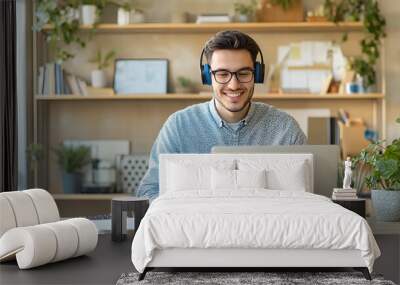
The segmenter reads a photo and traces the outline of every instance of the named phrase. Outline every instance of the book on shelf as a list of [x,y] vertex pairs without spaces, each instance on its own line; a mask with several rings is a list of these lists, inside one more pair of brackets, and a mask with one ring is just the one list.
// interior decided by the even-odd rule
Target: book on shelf
[[332,199],[339,199],[337,200],[344,199],[358,199],[357,194],[357,190],[355,189],[348,189],[338,188],[334,188],[332,195]]
[[334,188],[333,192],[336,193],[356,193],[357,191],[357,190],[353,188],[349,189],[338,188]]
[[78,80],[77,78],[79,88],[82,96],[88,96],[87,83],[83,80],[78,78]]
[[218,14],[209,13],[205,14],[201,14],[197,16],[196,23],[227,23],[231,22],[231,16],[230,18],[229,14]]
[[67,82],[70,90],[73,95],[81,95],[76,76],[72,75],[73,74],[68,74],[67,77]]
[[66,83],[67,77],[66,79],[65,73],[60,64],[52,62],[43,65],[39,67],[38,74],[38,85],[37,95],[50,96],[68,94],[71,92],[69,88]]
[[356,194],[348,195],[340,195],[332,194],[332,199],[337,200],[345,200],[350,199],[348,200],[353,199],[359,199]]

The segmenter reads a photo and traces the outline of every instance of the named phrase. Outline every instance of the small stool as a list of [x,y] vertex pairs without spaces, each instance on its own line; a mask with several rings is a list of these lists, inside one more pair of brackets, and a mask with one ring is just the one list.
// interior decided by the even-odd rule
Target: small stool
[[127,237],[127,220],[128,212],[133,212],[134,220],[134,229],[136,233],[136,231],[149,206],[149,199],[145,198],[137,197],[128,196],[124,197],[119,197],[113,198],[111,203],[112,215],[112,241],[124,241]]

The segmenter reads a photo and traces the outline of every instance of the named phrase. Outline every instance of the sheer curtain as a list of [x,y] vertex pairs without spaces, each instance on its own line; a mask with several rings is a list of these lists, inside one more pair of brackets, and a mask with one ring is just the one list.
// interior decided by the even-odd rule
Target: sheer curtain
[[18,177],[17,170],[17,106],[16,83],[16,5],[15,0],[1,0],[0,3],[0,192],[17,190]]

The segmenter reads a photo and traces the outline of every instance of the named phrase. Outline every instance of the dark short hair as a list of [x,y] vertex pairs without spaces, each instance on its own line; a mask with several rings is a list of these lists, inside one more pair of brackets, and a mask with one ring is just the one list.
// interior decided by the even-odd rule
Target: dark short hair
[[207,42],[204,49],[204,53],[206,57],[208,63],[210,63],[214,50],[227,49],[244,49],[248,51],[251,55],[254,64],[256,61],[257,55],[259,51],[259,47],[255,40],[248,35],[239,31],[231,30],[227,30],[216,33],[212,38],[210,38]]

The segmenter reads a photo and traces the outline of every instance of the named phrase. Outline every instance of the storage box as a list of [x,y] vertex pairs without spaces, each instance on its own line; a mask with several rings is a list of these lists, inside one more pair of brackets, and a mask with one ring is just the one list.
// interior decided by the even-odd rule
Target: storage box
[[285,11],[280,5],[274,5],[271,0],[261,0],[260,4],[261,8],[257,10],[256,14],[258,22],[302,22],[304,18],[304,11],[303,4],[302,0],[294,0],[292,5]]
[[339,125],[340,145],[341,145],[342,158],[344,159],[348,156],[354,156],[358,155],[361,150],[369,145],[370,142],[364,138],[364,134],[366,129],[365,125],[361,123],[350,123],[348,126],[339,121],[338,123]]

